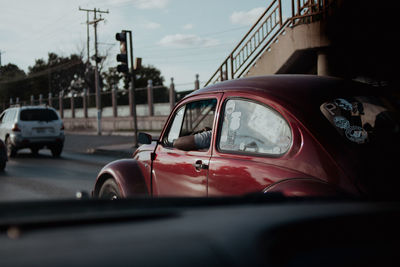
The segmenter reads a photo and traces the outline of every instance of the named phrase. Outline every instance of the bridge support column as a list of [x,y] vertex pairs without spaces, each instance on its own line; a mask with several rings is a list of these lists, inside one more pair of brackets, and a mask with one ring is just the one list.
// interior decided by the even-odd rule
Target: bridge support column
[[320,51],[318,52],[317,65],[317,74],[320,76],[327,76],[331,75],[329,68],[328,60],[328,56],[326,52],[324,51]]

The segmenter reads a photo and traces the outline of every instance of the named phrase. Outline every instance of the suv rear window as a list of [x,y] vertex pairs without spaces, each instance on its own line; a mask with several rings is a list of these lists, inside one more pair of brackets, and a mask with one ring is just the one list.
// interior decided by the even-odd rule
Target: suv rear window
[[51,121],[58,120],[58,116],[57,115],[53,110],[49,109],[25,109],[21,111],[20,116],[20,120],[23,121]]

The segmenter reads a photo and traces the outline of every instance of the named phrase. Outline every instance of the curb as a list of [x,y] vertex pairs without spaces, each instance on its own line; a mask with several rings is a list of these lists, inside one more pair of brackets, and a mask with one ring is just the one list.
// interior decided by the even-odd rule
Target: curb
[[130,152],[131,151],[114,150],[110,150],[98,148],[89,148],[88,150],[87,148],[86,154],[109,156],[115,156],[123,158],[129,157],[129,158],[133,156],[134,151]]

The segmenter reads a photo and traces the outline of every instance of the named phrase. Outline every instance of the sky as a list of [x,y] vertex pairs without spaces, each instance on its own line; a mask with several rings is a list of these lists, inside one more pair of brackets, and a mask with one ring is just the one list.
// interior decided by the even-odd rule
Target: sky
[[[25,71],[34,64],[36,59],[46,59],[49,52],[54,52],[62,56],[68,56],[74,53],[83,53],[86,60],[86,47],[87,38],[86,25],[87,12],[79,11],[79,7],[86,9],[98,9],[110,12],[102,15],[103,21],[98,24],[98,50],[101,55],[108,55],[105,67],[114,67],[118,64],[115,58],[119,51],[119,42],[115,40],[115,34],[123,30],[132,30],[134,40],[134,57],[142,57],[142,64],[151,65],[159,69],[165,80],[164,85],[168,86],[173,76],[177,91],[193,89],[195,76],[197,73],[202,86],[206,82],[267,7],[271,1],[261,0],[204,0],[200,1],[188,0],[70,0],[0,0],[0,48],[2,66],[12,62]],[[90,26],[90,55],[94,55],[94,29]],[[92,12],[89,20],[93,19]]]

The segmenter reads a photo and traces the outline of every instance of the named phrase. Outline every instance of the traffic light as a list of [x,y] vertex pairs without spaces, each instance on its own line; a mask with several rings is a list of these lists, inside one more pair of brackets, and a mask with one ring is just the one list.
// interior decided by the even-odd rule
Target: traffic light
[[129,71],[128,63],[127,44],[126,32],[122,31],[124,32],[118,33],[116,35],[116,40],[119,41],[120,41],[120,54],[118,54],[116,58],[118,62],[120,62],[122,63],[117,66],[117,71],[120,72],[128,73]]

